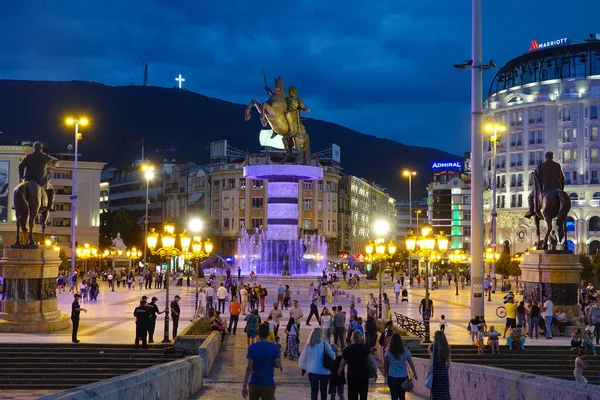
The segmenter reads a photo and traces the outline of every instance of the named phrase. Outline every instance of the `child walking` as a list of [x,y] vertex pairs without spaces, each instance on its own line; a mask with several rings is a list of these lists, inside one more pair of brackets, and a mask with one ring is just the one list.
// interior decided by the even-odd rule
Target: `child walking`
[[442,332],[446,332],[445,331],[447,324],[445,317],[445,315],[441,315],[440,325],[440,329]]

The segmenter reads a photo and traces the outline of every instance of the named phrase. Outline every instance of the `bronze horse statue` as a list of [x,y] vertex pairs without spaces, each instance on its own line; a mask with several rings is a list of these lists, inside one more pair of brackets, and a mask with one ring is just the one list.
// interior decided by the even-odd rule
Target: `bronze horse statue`
[[[558,244],[562,246],[562,249],[568,249],[566,242],[566,220],[571,207],[571,201],[569,195],[564,191],[557,189],[548,189],[541,194],[541,206],[539,211],[534,216],[538,241],[537,243],[538,249],[548,250],[548,241],[552,227],[553,220],[556,218],[556,224],[558,236]],[[540,223],[541,219],[545,220],[547,227],[547,231],[543,241],[541,242]]]
[[46,191],[38,184],[32,181],[23,181],[15,187],[13,194],[14,198],[14,204],[16,215],[16,238],[15,247],[21,246],[20,230],[24,233],[29,232],[27,243],[27,247],[37,247],[34,239],[33,228],[36,217],[40,214],[40,221],[42,229],[42,238],[45,238],[45,232],[49,211],[47,207],[48,200]]
[[310,161],[310,141],[303,124],[298,123],[298,128],[290,127],[285,115],[288,110],[285,92],[285,87],[283,77],[276,78],[273,90],[266,88],[270,96],[266,102],[262,103],[253,98],[245,110],[245,117],[246,121],[251,120],[251,111],[253,107],[258,111],[263,127],[270,126],[274,133],[279,134],[282,138],[286,154],[281,163],[289,161],[292,156],[292,147],[295,147],[298,152],[298,164],[308,164]]

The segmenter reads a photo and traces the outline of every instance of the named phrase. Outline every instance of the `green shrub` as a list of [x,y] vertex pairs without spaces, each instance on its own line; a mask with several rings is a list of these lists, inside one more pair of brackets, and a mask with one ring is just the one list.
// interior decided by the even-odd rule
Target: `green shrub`
[[208,318],[202,318],[194,321],[187,332],[187,335],[208,335],[212,332],[211,327],[211,320]]

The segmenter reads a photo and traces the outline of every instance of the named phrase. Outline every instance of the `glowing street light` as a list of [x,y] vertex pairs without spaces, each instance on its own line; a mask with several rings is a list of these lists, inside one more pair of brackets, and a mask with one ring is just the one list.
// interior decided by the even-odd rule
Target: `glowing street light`
[[[148,222],[149,205],[150,201],[149,196],[149,184],[150,180],[154,179],[155,174],[154,171],[154,166],[150,164],[143,164],[141,168],[144,175],[145,181],[146,179],[145,214],[144,224],[145,226],[145,234],[147,238],[148,232]],[[146,272],[147,258],[147,244],[145,240],[144,247],[144,272]]]
[[76,214],[77,192],[77,172],[78,150],[78,141],[82,139],[82,135],[79,131],[79,126],[86,126],[89,122],[86,117],[76,118],[69,117],[65,121],[66,124],[70,126],[75,126],[74,149],[74,160],[73,177],[72,192],[70,199],[72,203],[71,218],[71,274],[73,274],[75,267],[75,248]]

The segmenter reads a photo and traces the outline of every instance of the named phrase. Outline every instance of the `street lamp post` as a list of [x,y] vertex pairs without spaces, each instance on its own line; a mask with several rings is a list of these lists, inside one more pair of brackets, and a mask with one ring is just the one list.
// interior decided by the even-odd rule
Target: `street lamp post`
[[[200,259],[208,257],[213,249],[213,245],[208,238],[203,244],[198,233],[202,230],[203,224],[202,220],[195,218],[189,221],[188,227],[193,235],[192,244],[192,250],[189,254],[189,258],[195,260],[195,315],[198,315],[199,299],[199,267]],[[204,247],[204,250],[201,248]]]
[[425,280],[425,305],[423,318],[425,327],[425,334],[424,343],[430,343],[430,316],[429,283],[428,279],[429,275],[429,266],[431,260],[439,260],[446,251],[450,240],[441,232],[437,239],[433,234],[433,230],[432,226],[426,223],[421,228],[421,237],[415,238],[412,234],[406,238],[406,247],[410,250],[415,250],[418,245],[417,256],[424,258],[426,263]]
[[85,118],[67,118],[65,121],[67,125],[75,125],[74,148],[74,162],[73,175],[72,192],[70,198],[72,203],[71,218],[71,273],[73,273],[75,269],[75,254],[76,248],[75,244],[76,218],[77,187],[77,172],[78,150],[78,141],[81,140],[82,136],[79,132],[79,125],[84,126],[88,124],[88,119],[84,117]]
[[403,170],[403,175],[404,177],[408,177],[409,185],[409,231],[412,231],[412,177],[416,175],[416,171],[407,170]]
[[[149,198],[149,181],[154,178],[154,166],[149,164],[143,164],[142,169],[146,181],[145,212],[145,217],[144,221],[145,229],[145,236],[147,237],[148,233],[148,216],[150,199]],[[144,274],[146,273],[147,263],[147,239],[144,242]]]
[[390,228],[389,223],[381,220],[376,222],[374,226],[374,230],[377,236],[375,244],[369,242],[365,247],[365,251],[372,262],[379,261],[378,265],[379,279],[379,293],[378,316],[379,319],[383,318],[382,313],[382,277],[383,271],[382,266],[384,261],[392,258],[397,249],[396,245],[392,242],[386,245],[384,237],[388,232]]
[[[493,266],[494,266],[496,261],[500,259],[500,253],[496,252],[494,247],[489,245],[486,249],[484,256],[484,260],[488,262]],[[490,275],[490,280],[488,290],[488,301],[491,302],[491,295],[492,291],[493,281],[492,275]]]
[[153,228],[151,233],[147,234],[147,245],[153,255],[158,255],[161,257],[166,257],[168,261],[165,282],[166,286],[165,305],[165,313],[164,334],[163,343],[169,343],[169,312],[170,305],[169,301],[170,277],[170,265],[173,258],[187,254],[190,248],[191,238],[185,231],[178,235],[180,239],[181,249],[175,248],[176,237],[174,224],[168,222],[163,225],[163,232],[160,236],[161,242],[161,247],[157,249],[159,235]]
[[133,268],[134,268],[135,265],[133,263],[135,260],[141,258],[142,254],[141,250],[137,250],[135,246],[130,250],[126,250],[126,255],[131,261],[130,267]]
[[[497,142],[501,139],[501,135],[498,133],[506,132],[506,126],[499,123],[487,123],[484,128],[487,133],[491,133],[490,141],[493,141],[493,154],[492,158],[493,168],[492,191],[491,236],[491,245],[494,252],[495,252],[497,246],[496,239],[497,205],[496,195],[497,189],[497,165],[496,161],[497,153]],[[495,277],[495,266],[496,262],[493,258],[491,266],[492,272],[491,271],[492,277]]]
[[454,249],[448,256],[449,260],[456,265],[455,274],[455,295],[458,296],[459,294],[458,282],[459,268],[459,264],[464,263],[467,259],[467,255],[463,249]]

